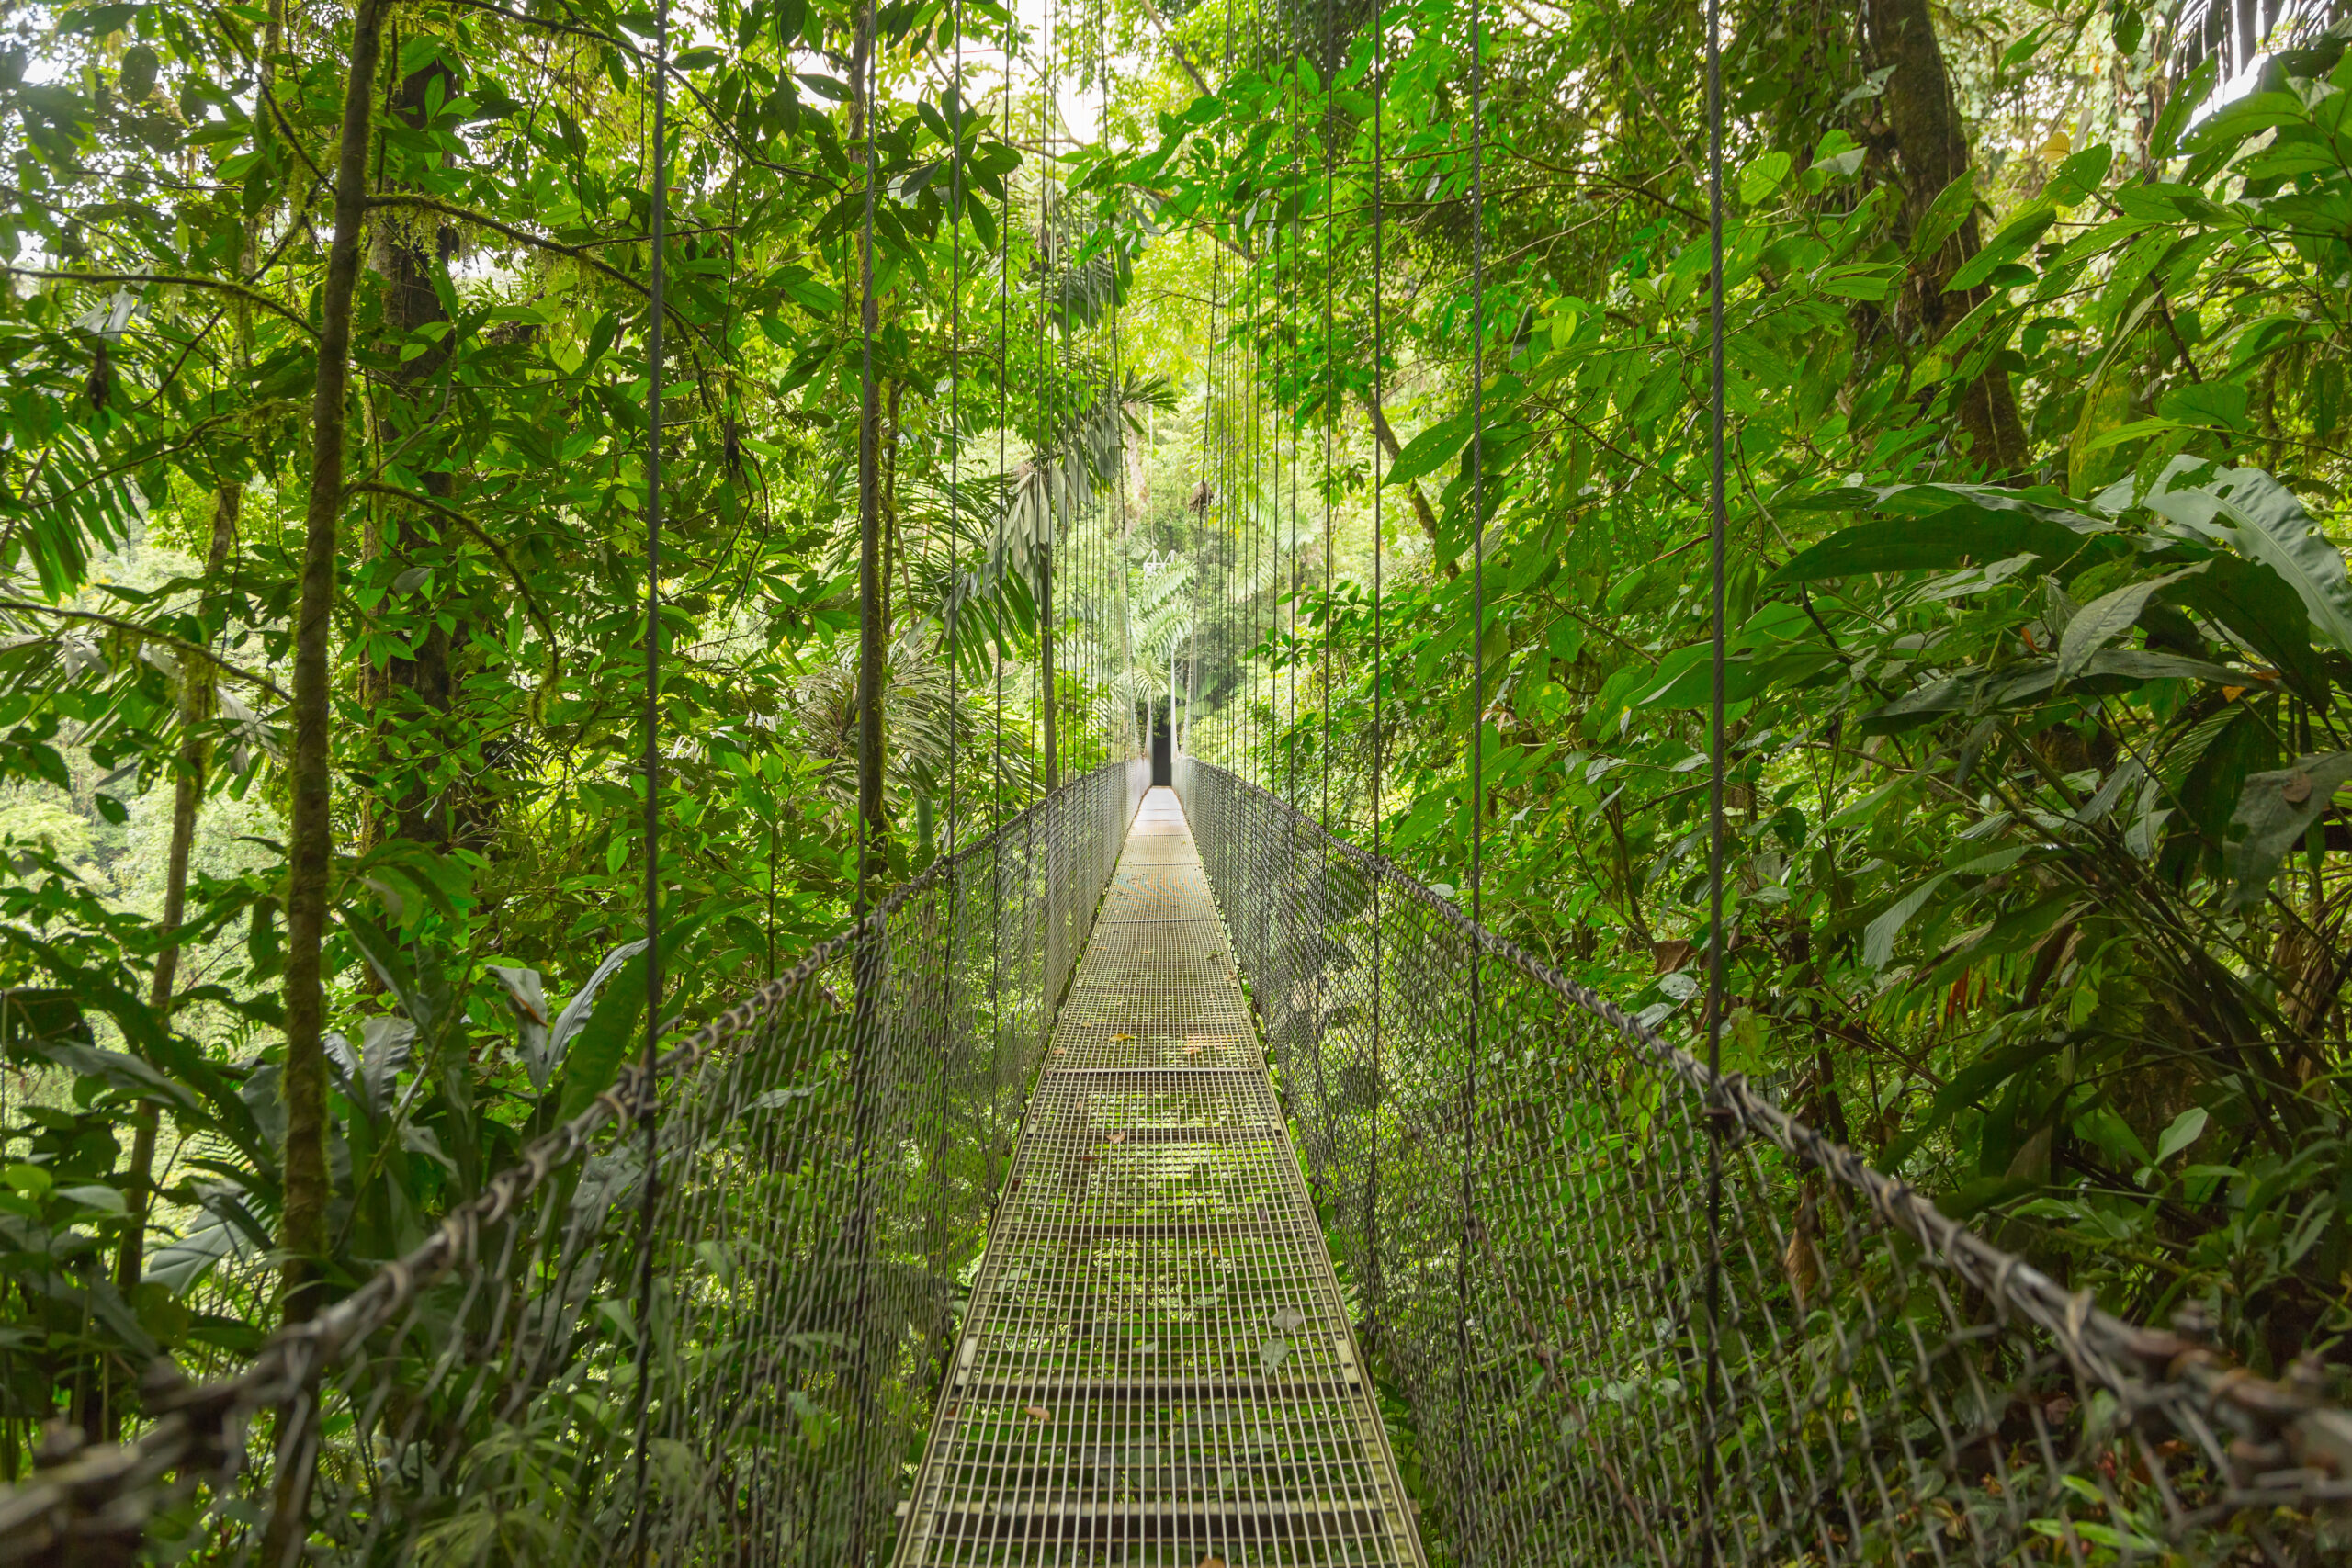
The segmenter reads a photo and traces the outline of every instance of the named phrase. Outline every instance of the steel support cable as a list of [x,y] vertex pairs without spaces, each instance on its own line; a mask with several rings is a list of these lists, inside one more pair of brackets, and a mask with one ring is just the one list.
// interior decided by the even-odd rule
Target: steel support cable
[[[1300,138],[1298,107],[1301,61],[1294,29],[1290,49],[1285,51],[1283,99],[1288,132],[1289,174],[1287,197],[1290,218],[1290,265],[1283,270],[1277,252],[1278,318],[1277,341],[1288,363],[1280,386],[1283,395],[1276,414],[1289,441],[1287,506],[1289,530],[1290,627],[1283,655],[1288,672],[1289,716],[1281,735],[1287,795],[1295,807],[1297,802],[1298,672],[1297,669],[1299,567],[1298,509],[1298,366],[1302,336],[1298,330],[1298,294],[1303,269],[1303,225],[1300,209]],[[1276,594],[1277,617],[1283,596]]]
[[655,1225],[660,1200],[659,1133],[659,1051],[662,998],[660,846],[660,755],[662,459],[668,186],[667,107],[668,0],[655,0],[652,112],[649,202],[650,240],[647,358],[649,375],[644,505],[645,553],[644,705],[642,726],[644,876],[643,894],[645,1010],[641,1055],[643,1168],[640,1181],[635,1311],[634,1488],[637,1504],[630,1525],[632,1562],[642,1562],[647,1544]]
[[[998,398],[998,433],[990,560],[1004,559],[1004,533],[1011,493],[1007,482],[1007,430],[1010,415],[1010,306],[1011,201],[1007,199],[998,230],[999,314],[995,360]],[[999,578],[992,612],[991,831],[1001,831],[1005,821],[1004,692],[1005,643],[1009,629],[1005,605],[1006,583]],[[1003,943],[1000,937],[990,948],[989,1026],[992,1094],[1001,1091],[1001,1053],[1003,1041]],[[1005,15],[1002,77],[1004,142],[1013,141],[1012,79],[1015,20],[1009,7]],[[1004,868],[1001,855],[994,863],[991,908],[1001,911],[1005,906]],[[990,1139],[987,1173],[989,1191],[996,1191],[995,1141]]]
[[1336,501],[1333,468],[1338,396],[1335,332],[1335,276],[1338,251],[1335,156],[1337,56],[1333,0],[1325,0],[1322,69],[1326,91],[1321,141],[1324,158],[1324,305],[1321,351],[1324,373],[1324,421],[1321,483],[1323,504],[1323,571],[1321,674],[1320,822],[1328,829],[1330,825],[1331,716],[1335,617],[1333,609]]
[[[949,0],[950,25],[955,34],[951,130],[951,189],[948,216],[951,247],[950,328],[948,351],[949,446],[946,481],[951,553],[961,537],[961,274],[964,186],[963,139],[965,127],[963,0]],[[942,649],[947,670],[947,794],[945,823],[933,843],[933,858],[944,858],[958,843],[959,773],[963,716],[958,702],[958,641],[956,614],[959,603],[951,590],[942,626]],[[944,1273],[950,1193],[944,1178],[952,1122],[951,1080],[944,1049],[938,1066],[937,1141],[933,1149],[933,1226],[930,1265],[934,1278]],[[967,1033],[956,1010],[956,988],[964,914],[961,880],[952,884],[947,912],[947,952],[943,970],[944,1007],[942,1043]],[[990,1130],[983,1126],[983,1137],[993,1146]]]
[[[1722,185],[1724,112],[1720,41],[1720,0],[1707,0],[1705,10],[1708,135],[1708,197],[1710,265],[1710,587],[1712,614],[1709,724],[1708,953],[1705,1059],[1710,1080],[1720,1080],[1728,939],[1724,922],[1725,824],[1726,554],[1724,217]],[[1712,1565],[1715,1558],[1722,1337],[1722,1127],[1711,1115],[1707,1148],[1704,1359],[1702,1409],[1702,1562]]]
[[[1483,757],[1486,728],[1484,675],[1484,542],[1483,401],[1485,254],[1483,211],[1483,17],[1480,0],[1469,0],[1469,185],[1472,261],[1470,278],[1472,344],[1467,498],[1472,547],[1472,705],[1469,728],[1468,807],[1470,815],[1469,913],[1473,927],[1483,931]],[[1456,1266],[1457,1302],[1456,1417],[1459,1439],[1455,1487],[1465,1495],[1474,1485],[1470,1376],[1472,1321],[1470,1267],[1476,1223],[1474,1164],[1478,1136],[1478,1089],[1484,972],[1484,949],[1474,947],[1469,968],[1468,1020],[1461,1112],[1461,1168]],[[1464,1561],[1472,1565],[1482,1562],[1481,1541],[1465,1532]]]
[[[874,340],[877,328],[874,247],[878,177],[879,0],[866,0],[861,22],[865,40],[854,86],[863,112],[865,185],[859,249],[860,389],[858,476],[860,534],[860,637],[858,680],[858,810],[856,908],[862,914],[874,899],[883,865],[884,682],[883,565],[880,555],[879,390],[875,370]],[[848,1326],[854,1454],[850,1493],[849,1562],[861,1564],[868,1554],[871,1469],[866,1451],[872,1440],[876,1351],[868,1335],[874,1277],[877,1104],[880,1044],[877,1035],[885,953],[876,942],[858,950],[850,1049],[853,1089],[852,1170],[855,1194],[850,1217],[854,1292]]]
[[[1380,1141],[1377,1132],[1385,1087],[1381,1003],[1385,987],[1381,881],[1371,883],[1370,1092],[1373,1133],[1369,1139],[1365,1216],[1366,1319],[1376,1354],[1382,1319],[1383,1290],[1378,1212]],[[1372,566],[1370,693],[1371,728],[1369,840],[1374,856],[1381,854],[1385,740],[1383,687],[1385,678],[1383,448],[1375,434],[1371,443],[1372,511]],[[1383,294],[1385,213],[1382,201],[1385,16],[1382,0],[1374,0],[1371,18],[1371,121],[1370,196],[1372,222],[1371,311],[1371,378],[1374,407],[1382,406],[1385,390]]]
[[[1047,351],[1046,295],[1051,268],[1057,262],[1051,208],[1052,183],[1047,163],[1052,134],[1053,0],[1043,0],[1036,57],[1038,149],[1036,303],[1035,337],[1043,431],[1055,431],[1058,366]],[[1042,698],[1039,717],[1046,792],[1057,786],[1060,761],[1057,708],[1055,591],[1061,515],[1059,488],[1050,483],[1045,489],[1044,539],[1038,570],[1039,591],[1035,611],[1039,637],[1035,681]]]

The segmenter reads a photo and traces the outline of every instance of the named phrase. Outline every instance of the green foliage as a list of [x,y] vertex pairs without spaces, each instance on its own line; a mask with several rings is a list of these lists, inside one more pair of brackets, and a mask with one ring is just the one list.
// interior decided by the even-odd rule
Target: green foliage
[[[350,15],[280,4],[215,13],[58,3],[9,14],[0,150],[13,183],[0,234],[0,981],[9,1001],[0,1276],[0,1472],[13,1475],[51,1415],[103,1433],[137,1419],[139,1377],[159,1348],[204,1365],[250,1347],[275,1321],[284,1141],[288,694],[333,164]],[[428,4],[396,10],[379,89],[333,641],[334,874],[327,933],[331,1291],[348,1287],[610,1083],[644,1032],[644,542],[651,56],[645,17],[594,1],[540,17]],[[981,832],[1034,797],[1038,704],[1026,698],[1037,605],[1001,558],[1008,477],[977,460],[1007,440],[1060,488],[1039,527],[1092,533],[1082,586],[1115,577],[1100,497],[1161,390],[1133,378],[1103,430],[1068,425],[1111,381],[1113,314],[1133,276],[1091,215],[1011,139],[1023,92],[955,60],[1004,41],[1001,13],[886,12],[872,116],[852,87],[860,6],[791,3],[695,13],[672,62],[661,714],[664,1024],[695,1021],[775,974],[845,916],[856,877],[854,789],[857,427],[866,134],[876,164],[875,372],[888,410],[883,496],[893,868]],[[1071,761],[1114,742],[1096,698],[1125,677],[1117,638],[1065,692]],[[976,321],[1052,309],[1058,335],[1009,333],[982,364]],[[453,1523],[441,1550],[526,1543],[510,1520]],[[960,684],[941,611],[963,593]]]
[[[2348,443],[2340,280],[2352,272],[2352,69],[2333,42],[2275,61],[2255,93],[2196,116],[2210,82],[2184,85],[2144,147],[2084,92],[2004,96],[2019,72],[2141,70],[2106,12],[1973,8],[2005,63],[1984,83],[1956,36],[1944,39],[1977,169],[1920,190],[1847,21],[1740,14],[1724,233],[1730,568],[1727,609],[1730,1066],[2123,1314],[2158,1320],[2185,1302],[2210,1308],[2230,1348],[2270,1371],[2347,1331],[2344,953],[2352,935],[2352,604],[2339,511]],[[1257,656],[1226,661],[1236,689],[1204,741],[1447,890],[1464,887],[1477,823],[1486,916],[1517,941],[1694,1041],[1707,931],[1709,273],[1696,13],[1665,6],[1488,19],[1481,170],[1485,267],[1473,281],[1461,8],[1440,3],[1345,35],[1333,91],[1245,51],[1133,173],[1257,264],[1229,299],[1243,369],[1337,456],[1290,458],[1335,495],[1330,521],[1312,519],[1291,613],[1253,608]],[[2028,455],[2004,465],[1984,439],[1998,400],[2015,409]],[[1385,455],[1361,411],[1376,389],[1402,439]],[[1470,667],[1472,595],[1484,599],[1486,669]],[[1376,526],[1384,575],[1376,638],[1367,590]]]

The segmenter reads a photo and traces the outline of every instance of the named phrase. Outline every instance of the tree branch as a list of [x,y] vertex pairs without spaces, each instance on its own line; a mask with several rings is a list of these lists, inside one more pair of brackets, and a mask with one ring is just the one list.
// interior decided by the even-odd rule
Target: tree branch
[[[421,194],[385,191],[367,197],[366,204],[369,209],[411,208],[432,211],[446,217],[491,230],[522,245],[564,254],[650,299],[650,291],[644,283],[594,255],[587,247],[568,244],[505,222],[482,213]],[[683,330],[699,338],[706,336],[700,328],[665,302],[665,311]],[[648,243],[644,236],[631,236],[605,242],[608,243]]]
[[44,604],[38,602],[8,599],[0,601],[0,610],[16,610],[100,624],[204,660],[228,675],[266,691],[282,702],[291,701],[288,693],[266,678],[231,663],[204,646],[182,639],[130,620],[96,612]]
[[243,284],[223,278],[177,275],[120,272],[85,272],[6,266],[0,268],[6,275],[35,279],[92,283],[172,285],[217,290],[235,295],[277,315],[315,338],[317,333],[304,318],[264,293]]

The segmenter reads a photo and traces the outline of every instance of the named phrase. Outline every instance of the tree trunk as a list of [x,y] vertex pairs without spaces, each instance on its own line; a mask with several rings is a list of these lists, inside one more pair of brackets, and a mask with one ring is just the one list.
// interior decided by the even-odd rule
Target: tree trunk
[[[452,829],[447,791],[431,776],[449,752],[453,740],[447,716],[454,706],[453,637],[425,604],[417,609],[427,628],[413,657],[390,658],[379,688],[387,706],[377,717],[379,745],[387,745],[394,831],[399,837],[437,848],[447,847]],[[379,215],[379,266],[385,280],[385,326],[394,341],[450,319],[435,284],[445,250],[456,242],[449,226],[405,215]],[[450,477],[435,459],[439,442],[419,431],[435,413],[424,390],[445,367],[451,350],[445,337],[386,375],[395,392],[383,436],[420,475],[424,493],[446,503],[455,493]],[[438,81],[446,102],[460,89],[439,58],[402,78],[391,107],[401,123],[419,131],[427,124],[429,91]],[[439,528],[397,504],[389,554],[404,568]],[[401,732],[425,739],[424,746],[400,743]]]
[[[1902,231],[1907,244],[1941,193],[1970,171],[1967,129],[1956,104],[1928,0],[1861,0],[1865,51],[1878,68],[1891,68],[1882,100],[1905,177]],[[1995,366],[1965,392],[1959,411],[1963,429],[1972,439],[1972,455],[1986,473],[2003,479],[2020,472],[2029,452],[2007,372]],[[1914,260],[1909,299],[1927,342],[1935,341],[1988,296],[1983,288],[1947,294],[1944,287],[1982,244],[1974,210],[1936,251]]]
[[317,1262],[324,1253],[329,1201],[322,946],[329,898],[333,838],[330,758],[329,631],[334,596],[339,519],[343,503],[351,325],[365,219],[371,106],[387,0],[357,0],[339,135],[332,236],[321,307],[321,335],[311,417],[313,447],[294,641],[290,841],[285,1003],[287,1050],[283,1083],[288,1115],[282,1226],[284,1319],[305,1321],[317,1311]]
[[[207,780],[210,750],[200,731],[213,711],[215,672],[207,662],[182,659],[177,708],[180,739],[175,765],[174,805],[156,966],[151,980],[149,1005],[162,1028],[175,990],[193,838]],[[127,1297],[143,1275],[145,1233],[153,1210],[153,1166],[159,1132],[159,1113],[153,1105],[141,1107],[134,1120],[134,1143],[125,1188],[129,1214],[115,1271],[118,1287]],[[198,637],[209,638],[220,581],[241,517],[243,484],[232,480],[218,487],[198,611]],[[256,147],[266,152],[276,135],[274,62],[283,40],[284,0],[269,0],[257,63]],[[254,349],[252,304],[240,297],[232,306],[240,366],[250,369]],[[257,285],[261,216],[256,213],[245,224],[239,268]],[[109,1413],[109,1441],[119,1437],[119,1414]]]
[[[163,910],[158,927],[162,940],[151,982],[149,1005],[162,1026],[175,991],[193,837],[207,779],[210,750],[203,728],[213,713],[214,674],[208,663],[191,657],[181,658],[177,714],[180,738],[175,761],[173,814]],[[143,1273],[144,1232],[152,1204],[153,1169],[158,1133],[157,1111],[150,1104],[138,1111],[126,1193],[130,1212],[117,1266],[117,1285],[128,1293]],[[198,610],[199,635],[208,635],[218,586],[239,522],[243,486],[232,481],[218,488]]]
[[[1378,402],[1367,389],[1360,392],[1374,433],[1393,465],[1402,448]],[[1435,513],[1416,480],[1403,487],[1421,529],[1434,551],[1438,539],[1438,526]],[[1448,576],[1459,575],[1459,565],[1448,565]]]

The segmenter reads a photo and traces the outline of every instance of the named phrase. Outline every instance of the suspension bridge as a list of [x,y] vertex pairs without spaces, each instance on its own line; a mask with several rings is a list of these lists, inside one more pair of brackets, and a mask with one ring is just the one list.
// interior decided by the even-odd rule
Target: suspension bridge
[[[2274,1381],[2229,1363],[2196,1330],[2120,1320],[1790,1112],[1480,925],[1472,897],[1430,887],[1251,781],[1195,756],[1114,760],[1056,786],[1055,550],[1125,446],[1108,390],[1083,463],[1031,465],[993,549],[1035,559],[1048,794],[937,861],[729,1011],[657,1043],[412,1248],[216,1377],[158,1363],[140,1394],[142,1426],[118,1444],[61,1428],[0,1502],[0,1564],[1010,1564],[1773,1565],[2335,1562],[2352,1550],[2352,1418],[2297,1369]],[[856,709],[861,818],[882,830],[873,132],[867,121],[860,485],[865,628]],[[1720,238],[1714,261],[1713,812],[1718,846],[1724,816],[1724,412]],[[648,483],[646,844],[659,826],[660,479]],[[1204,462],[1195,510],[1227,522],[1265,454],[1227,445]],[[1100,603],[1125,589],[1125,560],[1102,540],[1062,583]],[[1485,517],[1477,405],[1485,328],[1473,308],[1468,513]],[[1473,716],[1486,708],[1482,599],[1469,632]],[[652,255],[661,256],[667,184],[652,180]],[[648,429],[662,428],[657,331]],[[1469,118],[1476,208],[1476,43]],[[658,74],[652,162],[666,162]],[[648,939],[661,903],[649,854]]]
[[0,1500],[0,1562],[1329,1564],[2322,1561],[2352,1484],[2352,1416],[2230,1365],[2186,1333],[2118,1321],[1793,1118],[1470,922],[1444,898],[1229,772],[1180,756],[1170,790],[1136,761],[1097,769],[916,879],[775,982],[636,1068],[404,1257],[229,1375],[199,1385],[160,1371],[143,1393],[153,1424],[122,1446],[65,1443]]

